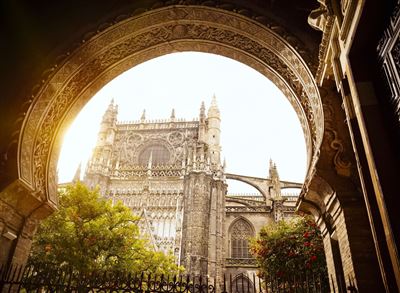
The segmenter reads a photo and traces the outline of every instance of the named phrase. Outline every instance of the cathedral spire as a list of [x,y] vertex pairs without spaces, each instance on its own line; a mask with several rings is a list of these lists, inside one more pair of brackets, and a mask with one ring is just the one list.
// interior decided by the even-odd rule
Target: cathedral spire
[[204,101],[202,101],[200,109],[200,113],[199,118],[200,122],[203,123],[205,122],[205,105]]
[[111,125],[115,122],[117,117],[118,107],[117,105],[114,105],[114,99],[112,98],[103,116],[102,123],[105,124]]
[[77,168],[74,176],[72,182],[74,183],[82,181],[80,180],[81,178],[81,167],[82,163],[80,162]]
[[98,145],[112,144],[112,142],[114,138],[115,130],[117,122],[118,109],[117,105],[114,105],[114,99],[111,99],[110,103],[107,108],[103,115],[98,136]]
[[211,104],[209,109],[208,112],[208,118],[214,117],[212,118],[220,118],[220,112],[217,103],[216,95],[214,94],[212,98]]
[[199,120],[199,138],[198,138],[200,142],[205,142],[206,138],[206,123],[205,106],[204,101],[202,101],[200,109]]
[[142,121],[144,121],[146,118],[146,110],[144,109],[142,113],[141,120]]
[[217,169],[221,169],[220,154],[221,150],[220,141],[220,123],[221,121],[220,116],[220,112],[218,108],[215,94],[214,93],[211,104],[208,110],[207,117],[207,142],[209,146],[210,151],[211,161],[212,168]]
[[114,99],[113,97],[110,101],[110,102],[108,106],[107,111],[113,111],[114,109]]
[[171,120],[175,120],[176,116],[175,118],[175,109],[173,108],[171,112],[170,120],[171,118]]
[[271,197],[276,199],[281,197],[281,185],[278,172],[277,169],[276,164],[270,158],[269,167],[269,179],[271,180],[271,184],[272,190],[270,191],[271,193]]
[[269,166],[269,178],[272,179],[278,179],[279,181],[279,176],[276,165],[272,160],[273,159],[270,159]]

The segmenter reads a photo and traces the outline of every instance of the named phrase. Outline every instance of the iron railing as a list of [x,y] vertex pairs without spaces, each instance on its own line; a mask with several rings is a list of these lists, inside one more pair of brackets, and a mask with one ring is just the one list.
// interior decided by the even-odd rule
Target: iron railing
[[115,271],[82,273],[66,268],[58,268],[46,266],[39,267],[14,265],[9,266],[3,265],[0,269],[0,292],[98,292],[124,292],[147,293],[243,293],[268,293],[272,292],[289,293],[310,293],[322,293],[329,292],[329,285],[326,278],[319,275],[309,274],[292,275],[287,277],[275,277],[261,278],[254,274],[224,275],[220,281],[210,277],[182,275],[176,276],[141,274],[131,274]]

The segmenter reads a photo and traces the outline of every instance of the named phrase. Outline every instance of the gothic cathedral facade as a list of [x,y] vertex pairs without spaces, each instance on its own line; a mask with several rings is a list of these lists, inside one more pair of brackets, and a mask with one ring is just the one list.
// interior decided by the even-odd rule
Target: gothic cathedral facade
[[[154,249],[174,254],[178,263],[182,264],[188,273],[199,275],[207,275],[219,278],[225,273],[240,277],[244,273],[255,272],[257,267],[249,252],[249,238],[254,237],[261,227],[274,221],[293,216],[297,199],[297,196],[286,196],[281,193],[282,188],[299,188],[303,184],[292,182],[280,181],[275,163],[270,162],[268,179],[226,173],[225,163],[221,163],[220,126],[220,112],[214,95],[206,116],[205,104],[201,105],[199,118],[191,121],[176,118],[173,110],[170,119],[151,121],[146,119],[144,111],[140,120],[133,122],[117,122],[118,106],[111,102],[103,117],[96,146],[86,168],[84,182],[91,188],[98,186],[102,195],[114,201],[121,201],[141,217],[140,226],[142,233],[147,235]],[[259,194],[228,194],[227,189],[227,179],[237,180],[250,184],[258,190]]]

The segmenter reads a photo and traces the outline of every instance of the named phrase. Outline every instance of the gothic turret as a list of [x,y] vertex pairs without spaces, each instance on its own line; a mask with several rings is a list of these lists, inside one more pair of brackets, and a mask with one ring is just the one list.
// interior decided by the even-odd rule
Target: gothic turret
[[80,182],[81,180],[81,167],[82,163],[79,163],[79,164],[76,171],[72,181],[73,183]]
[[117,128],[117,122],[118,106],[114,104],[114,100],[111,101],[103,116],[101,123],[96,146],[93,152],[93,154],[88,164],[84,180],[87,185],[92,188],[98,185],[100,189],[101,194],[106,190],[112,163],[111,160],[111,155],[116,134]]
[[271,180],[271,184],[272,190],[270,187],[271,192],[270,193],[272,198],[277,198],[281,196],[281,192],[279,175],[277,169],[276,165],[270,158],[269,167],[269,179]]
[[111,100],[111,101],[107,109],[104,114],[102,119],[98,136],[98,140],[97,145],[102,146],[112,144],[114,139],[117,119],[118,109],[118,105],[114,105],[114,100]]
[[208,112],[207,123],[207,142],[209,146],[211,160],[211,164],[213,168],[220,168],[220,154],[221,150],[220,141],[220,112],[218,108],[215,95],[214,95]]
[[170,119],[172,120],[170,121],[175,121],[176,118],[175,113],[175,109],[172,109]]
[[142,113],[141,117],[140,121],[141,119],[141,122],[144,122],[146,119],[146,110],[144,109]]
[[276,165],[272,160],[270,160],[269,167],[269,174],[270,184],[269,191],[271,198],[273,202],[272,208],[273,210],[273,214],[275,222],[277,222],[283,219],[284,214],[283,213],[283,202],[286,200],[282,197],[281,192],[281,185]]
[[201,104],[199,118],[199,142],[203,142],[203,144],[206,140],[206,122],[205,107],[204,100]]

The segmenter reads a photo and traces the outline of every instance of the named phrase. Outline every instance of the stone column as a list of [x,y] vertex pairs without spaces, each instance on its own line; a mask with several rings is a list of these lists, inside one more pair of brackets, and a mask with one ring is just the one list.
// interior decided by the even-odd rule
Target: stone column
[[216,280],[216,284],[220,284],[222,282],[224,266],[224,247],[225,215],[225,197],[227,186],[222,180],[214,180],[212,187],[211,196],[210,219],[209,235],[208,252],[208,274],[211,281]]
[[323,234],[329,274],[333,276],[331,288],[336,290],[343,280],[342,288],[355,284],[360,292],[385,292],[380,270],[367,210],[355,156],[353,151],[348,127],[345,123],[346,119],[341,103],[341,98],[329,85],[320,91],[323,103],[325,124],[324,129],[324,136],[321,148],[321,154],[313,172],[307,180],[302,199],[299,209],[311,210],[302,203],[307,203],[313,206],[315,216]]
[[184,178],[184,208],[182,242],[181,263],[185,268],[187,273],[194,275],[208,275],[208,254],[209,240],[211,189],[213,180],[211,174],[206,172],[196,172],[192,171]]
[[21,180],[16,180],[0,192],[0,230],[1,234],[0,239],[0,263],[4,263],[25,264],[29,256],[32,239],[36,231],[39,221],[45,218],[57,208],[45,200],[31,190]]

